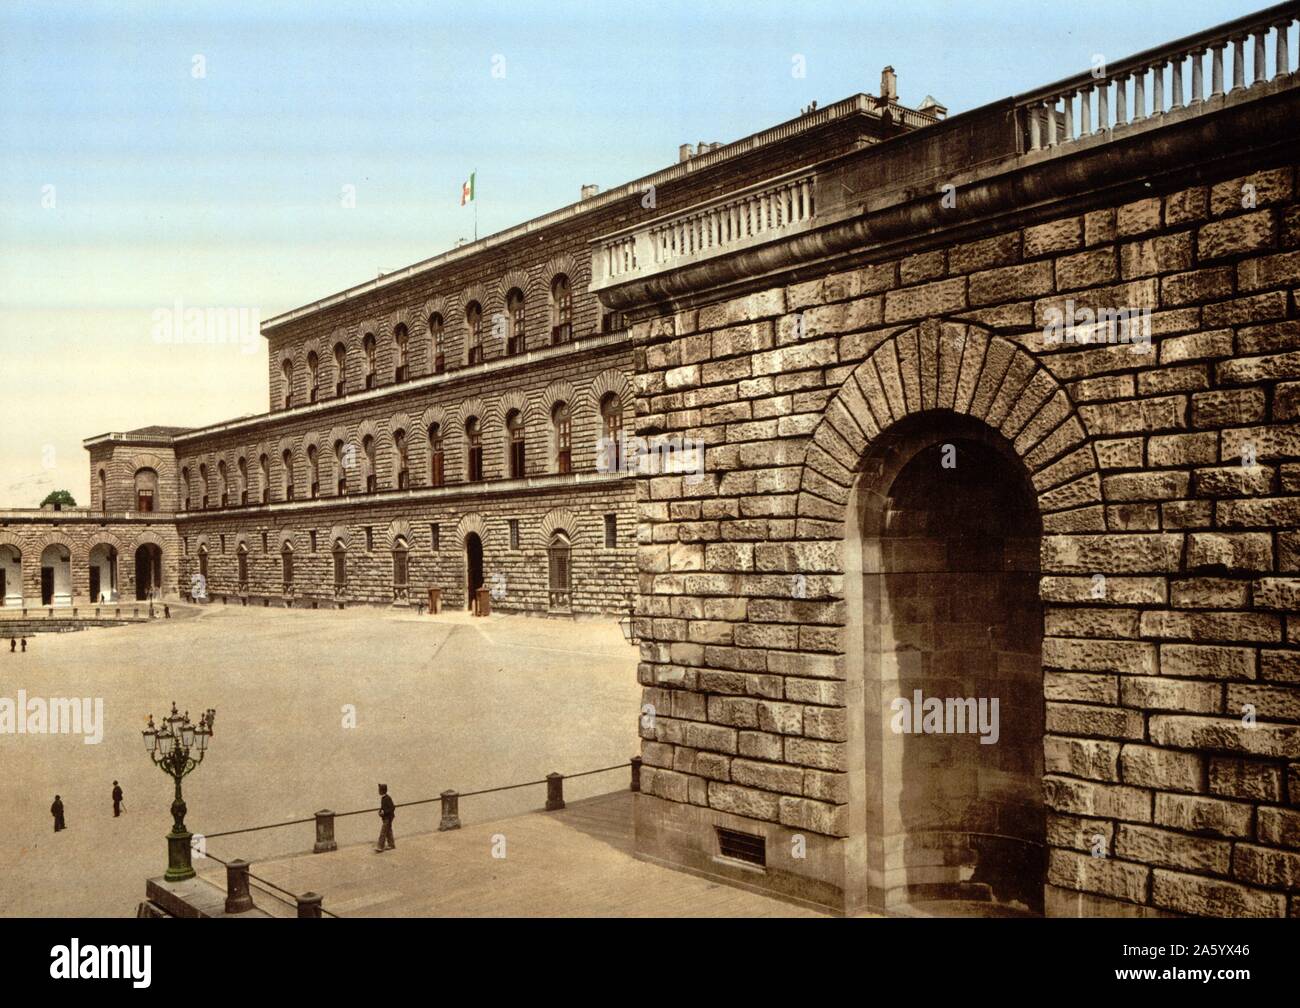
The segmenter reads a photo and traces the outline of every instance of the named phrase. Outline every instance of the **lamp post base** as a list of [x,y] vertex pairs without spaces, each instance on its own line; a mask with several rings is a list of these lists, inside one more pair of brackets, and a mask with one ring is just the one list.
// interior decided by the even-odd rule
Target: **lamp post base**
[[168,867],[163,878],[169,882],[182,881],[196,877],[196,873],[191,860],[191,846],[192,834],[188,832],[172,832],[166,835],[168,847]]

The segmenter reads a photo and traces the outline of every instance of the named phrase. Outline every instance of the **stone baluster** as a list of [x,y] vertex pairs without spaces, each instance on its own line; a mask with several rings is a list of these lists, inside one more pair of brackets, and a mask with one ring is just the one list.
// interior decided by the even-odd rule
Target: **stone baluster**
[[1171,90],[1171,98],[1170,107],[1171,111],[1183,107],[1184,88],[1183,83],[1183,65],[1185,58],[1185,54],[1170,61],[1170,65],[1172,69]]
[[1057,146],[1057,121],[1055,105],[1055,101],[1051,101],[1046,105],[1047,125],[1047,144],[1048,148]]
[[1124,75],[1116,79],[1116,103],[1115,126],[1124,125],[1128,121],[1127,114],[1128,105],[1126,89],[1128,76]]
[[1199,105],[1203,100],[1204,94],[1203,69],[1203,60],[1206,50],[1202,49],[1191,53],[1192,65],[1192,80],[1190,105]]
[[1152,78],[1152,107],[1151,114],[1158,117],[1164,113],[1164,64],[1157,64],[1151,68]]
[[1211,47],[1212,59],[1211,90],[1210,98],[1221,97],[1224,93],[1224,69],[1223,65],[1224,57],[1227,47],[1227,42],[1217,44]]
[[1147,117],[1146,107],[1145,86],[1147,71],[1145,68],[1133,74],[1134,84],[1134,96],[1133,121],[1136,122]]
[[1110,128],[1109,105],[1110,81],[1104,81],[1097,87],[1098,127],[1098,132],[1106,131]]
[[1288,48],[1288,39],[1290,20],[1276,24],[1275,61],[1275,76],[1282,76],[1290,73],[1290,62]]
[[1064,122],[1064,133],[1063,142],[1068,142],[1074,139],[1074,122],[1073,93],[1067,93],[1063,98]]
[[1042,148],[1042,141],[1040,127],[1040,113],[1042,108],[1041,103],[1028,107],[1027,113],[1029,122],[1030,146],[1030,151],[1036,151]]
[[1093,88],[1083,88],[1078,91],[1080,99],[1080,110],[1079,137],[1086,137],[1092,133],[1092,122],[1091,99]]
[[1253,77],[1252,86],[1264,83],[1266,79],[1266,37],[1268,28],[1264,27],[1255,30],[1253,34],[1254,40],[1253,67]]
[[1245,54],[1244,49],[1245,35],[1238,35],[1232,39],[1233,51],[1233,91],[1245,89]]

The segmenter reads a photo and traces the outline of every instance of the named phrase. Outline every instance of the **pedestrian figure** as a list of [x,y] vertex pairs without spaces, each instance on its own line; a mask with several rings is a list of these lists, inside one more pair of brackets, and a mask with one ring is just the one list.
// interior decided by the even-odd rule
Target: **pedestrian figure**
[[66,828],[64,816],[64,806],[59,795],[56,794],[55,798],[50,810],[54,818],[54,831],[57,832]]
[[116,780],[113,783],[112,798],[114,818],[120,816],[121,812],[121,807],[123,800],[123,792]]
[[395,804],[389,795],[385,784],[379,784],[378,789],[381,799],[381,806],[379,813],[381,820],[381,829],[375,852],[383,852],[387,849],[395,849],[392,829],[392,825],[395,814]]

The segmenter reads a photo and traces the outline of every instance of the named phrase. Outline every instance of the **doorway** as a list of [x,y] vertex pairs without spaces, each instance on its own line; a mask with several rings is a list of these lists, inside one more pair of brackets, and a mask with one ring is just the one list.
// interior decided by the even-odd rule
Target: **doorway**
[[465,536],[467,575],[467,610],[473,610],[475,594],[484,585],[483,568],[483,555],[481,539],[477,533],[471,532]]
[[161,594],[162,580],[162,550],[157,544],[147,543],[137,548],[135,555],[136,601],[144,601]]

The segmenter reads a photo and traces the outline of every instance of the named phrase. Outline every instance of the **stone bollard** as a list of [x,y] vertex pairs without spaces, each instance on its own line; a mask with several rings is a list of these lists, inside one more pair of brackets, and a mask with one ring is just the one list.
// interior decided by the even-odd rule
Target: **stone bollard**
[[234,859],[226,864],[227,884],[227,891],[225,903],[225,912],[229,914],[244,912],[254,908],[249,882],[250,863],[241,859]]
[[164,619],[170,619],[170,609],[169,605],[164,605]]
[[321,918],[323,896],[309,891],[297,897],[297,918]]
[[642,757],[638,756],[631,757],[631,790],[634,792],[640,792],[641,788],[641,779]]
[[11,636],[10,643],[10,649],[11,653],[16,652],[17,643],[15,638]]
[[447,790],[441,793],[441,818],[438,831],[446,831],[462,828],[458,813],[458,792],[451,790]]
[[331,810],[321,810],[315,813],[316,841],[313,849],[314,853],[328,852],[338,850],[334,832],[334,823],[335,813]]
[[565,809],[565,802],[563,796],[563,775],[553,772],[546,776],[547,786],[547,798],[545,806],[546,811]]

